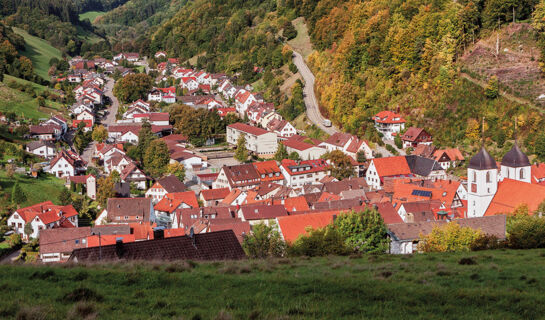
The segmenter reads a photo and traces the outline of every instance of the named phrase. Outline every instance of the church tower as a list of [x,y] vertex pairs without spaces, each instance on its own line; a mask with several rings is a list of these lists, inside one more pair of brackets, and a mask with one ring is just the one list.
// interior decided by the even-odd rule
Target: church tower
[[493,198],[497,191],[498,181],[498,172],[496,163],[493,157],[487,152],[483,146],[479,152],[470,159],[467,171],[468,177],[468,208],[467,217],[480,217],[484,215]]
[[531,183],[531,165],[528,158],[522,151],[519,147],[516,141],[511,150],[503,157],[501,164],[501,175],[502,179],[507,178],[520,181],[522,182]]

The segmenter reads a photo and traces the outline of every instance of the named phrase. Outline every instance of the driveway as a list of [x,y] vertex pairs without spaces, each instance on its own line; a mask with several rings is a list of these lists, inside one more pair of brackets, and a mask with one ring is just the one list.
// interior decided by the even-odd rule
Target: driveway
[[304,81],[305,85],[303,90],[304,96],[304,100],[306,107],[306,111],[308,119],[322,130],[331,135],[337,132],[341,132],[335,126],[327,127],[323,125],[325,118],[321,115],[318,104],[315,94],[314,90],[315,78],[311,71],[305,62],[303,57],[298,53],[294,51],[293,54],[293,61],[302,77]]
[[20,255],[21,251],[20,249],[17,250],[8,255],[3,257],[0,259],[0,263],[9,263],[14,262],[16,258]]

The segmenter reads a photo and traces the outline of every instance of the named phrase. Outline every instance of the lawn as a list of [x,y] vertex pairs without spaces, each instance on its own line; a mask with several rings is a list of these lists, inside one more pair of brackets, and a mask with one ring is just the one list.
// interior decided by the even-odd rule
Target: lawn
[[105,14],[107,12],[97,11],[89,11],[79,15],[79,19],[82,21],[86,19],[89,19],[91,23],[94,23],[97,18]]
[[20,206],[23,207],[50,200],[55,204],[59,204],[59,196],[64,187],[64,182],[62,180],[50,175],[43,175],[37,179],[24,175],[15,174],[12,178],[7,177],[5,170],[0,170],[0,194],[4,193],[11,196],[12,188],[16,181],[17,181],[25,194],[28,200]]
[[24,116],[25,118],[36,119],[46,118],[49,117],[50,113],[63,113],[63,108],[62,104],[53,101],[47,100],[46,101],[47,108],[40,108],[36,99],[27,93],[14,89],[8,87],[7,84],[11,81],[15,81],[19,83],[31,84],[37,94],[50,89],[46,87],[32,82],[6,75],[5,74],[3,83],[0,81],[0,112],[14,111],[19,116]]
[[29,34],[24,30],[14,27],[13,26],[13,30],[18,34],[24,37],[25,43],[25,50],[21,54],[31,59],[33,63],[35,72],[39,75],[45,79],[49,79],[48,71],[49,69],[49,62],[51,58],[55,57],[58,59],[63,59],[60,51],[49,44],[49,42]]
[[545,249],[521,251],[507,250],[449,254],[425,254],[410,256],[370,256],[282,259],[233,262],[144,264],[123,262],[106,265],[26,266],[20,265],[4,265],[0,266],[0,317],[7,318],[38,318],[42,319],[85,318],[92,315],[100,319],[337,319],[537,319],[543,317],[545,278],[543,273]]

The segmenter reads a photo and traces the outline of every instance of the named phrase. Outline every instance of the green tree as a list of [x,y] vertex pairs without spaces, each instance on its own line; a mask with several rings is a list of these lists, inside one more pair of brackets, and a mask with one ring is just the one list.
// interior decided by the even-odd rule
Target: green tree
[[536,139],[534,147],[535,149],[535,153],[539,158],[541,161],[545,160],[545,132],[543,132],[537,136]]
[[256,258],[260,259],[270,257],[280,257],[285,255],[286,245],[282,239],[278,231],[277,231],[270,226],[265,225],[263,222],[252,227],[252,233],[245,236],[242,246],[247,255],[251,258]]
[[402,149],[403,147],[403,143],[400,137],[400,135],[396,135],[394,139],[394,142],[396,146],[398,149]]
[[344,238],[336,227],[331,225],[320,229],[314,229],[310,228],[306,230],[308,234],[301,235],[288,249],[289,255],[300,256],[307,256],[311,257],[315,256],[336,255],[343,255],[353,251],[347,245]]
[[280,161],[288,158],[288,153],[284,144],[280,143],[278,143],[278,146],[277,151],[275,154],[274,158],[276,161]]
[[143,121],[141,131],[140,129],[139,135],[138,144],[136,148],[135,155],[136,155],[138,160],[142,162],[144,157],[144,155],[149,146],[151,142],[158,138],[157,137],[152,131],[151,129],[151,125],[147,120]]
[[27,199],[27,197],[25,193],[20,186],[18,182],[15,182],[14,186],[13,186],[11,198],[12,199],[12,203],[16,204],[20,204],[24,203]]
[[301,160],[299,154],[295,151],[293,151],[289,154],[288,159],[298,161],[296,160]]
[[345,239],[346,244],[355,251],[362,252],[369,252],[384,253],[388,248],[387,230],[383,220],[379,213],[374,209],[366,209],[362,211],[346,213],[341,213],[333,223],[340,233]]
[[236,152],[235,153],[234,158],[240,162],[244,162],[247,161],[249,155],[246,146],[246,139],[244,134],[241,134],[238,139],[237,142]]
[[151,176],[156,177],[156,178],[162,176],[166,172],[170,159],[168,148],[165,142],[161,140],[156,139],[151,142],[146,151],[144,155],[144,166],[147,172],[149,172]]
[[25,224],[24,229],[24,234],[27,236],[28,240],[33,232],[33,230],[31,222],[29,222]]
[[110,177],[115,184],[116,182],[116,184],[121,182],[121,179],[120,174],[117,170],[113,170],[110,174]]
[[485,95],[490,99],[494,99],[498,97],[499,95],[499,85],[498,80],[496,76],[492,76],[489,81],[487,86],[485,89]]
[[171,163],[173,164],[169,164],[167,167],[166,173],[169,174],[176,176],[181,182],[184,182],[185,176],[185,167],[183,164],[177,163]]
[[294,39],[297,36],[298,32],[290,21],[287,21],[283,26],[283,36],[288,40]]
[[108,132],[106,128],[102,125],[98,125],[100,126],[96,126],[92,132],[92,139],[97,142],[102,143],[108,138]]
[[59,196],[59,201],[62,206],[67,205],[72,203],[72,195],[69,189],[67,188],[63,188]]
[[366,161],[367,161],[366,155],[364,151],[362,150],[361,150],[357,152],[356,157],[357,157],[356,161],[360,163],[362,163]]

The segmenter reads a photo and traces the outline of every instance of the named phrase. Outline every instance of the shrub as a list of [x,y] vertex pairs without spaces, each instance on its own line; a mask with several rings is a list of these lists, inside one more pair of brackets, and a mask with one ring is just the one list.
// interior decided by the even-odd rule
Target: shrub
[[353,250],[359,252],[384,253],[388,247],[387,231],[383,220],[378,211],[371,209],[365,209],[364,211],[345,213],[341,214],[334,222],[334,224],[338,229],[341,235],[345,239],[345,243]]
[[507,239],[508,247],[516,249],[545,248],[545,219],[536,216],[522,215],[508,216],[507,231],[508,236]]
[[494,235],[484,234],[482,234],[476,238],[470,246],[470,250],[473,251],[486,250],[497,249],[503,246],[503,243],[499,241],[499,239]]
[[279,233],[271,227],[261,223],[252,227],[252,234],[245,237],[242,246],[248,256],[252,258],[281,257],[285,255],[286,246]]
[[469,251],[470,247],[481,234],[480,230],[475,230],[469,227],[461,227],[457,222],[452,222],[441,226],[437,226],[433,228],[432,232],[425,236],[423,235],[420,236],[419,250],[426,252],[446,252],[465,251]]
[[63,301],[68,302],[91,301],[102,301],[103,299],[104,298],[93,290],[88,288],[82,287],[83,288],[78,288],[73,290],[73,291],[66,293],[63,298]]
[[315,256],[336,255],[343,255],[347,254],[352,250],[346,245],[344,237],[341,234],[338,229],[331,225],[324,228],[316,229],[311,228],[307,229],[308,234],[302,235],[290,246],[288,251],[290,255],[299,256],[307,256],[311,257]]

